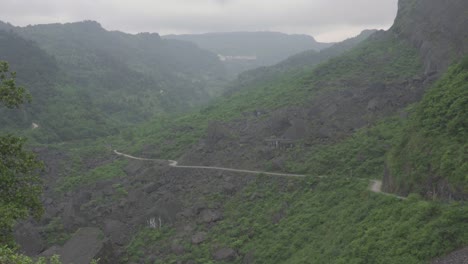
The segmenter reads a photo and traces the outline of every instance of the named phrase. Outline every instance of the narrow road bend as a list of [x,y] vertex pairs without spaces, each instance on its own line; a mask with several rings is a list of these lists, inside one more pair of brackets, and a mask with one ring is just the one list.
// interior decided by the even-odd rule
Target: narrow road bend
[[[292,177],[301,178],[307,176],[300,174],[278,173],[260,171],[246,170],[237,169],[220,167],[202,166],[198,166],[178,165],[178,161],[170,160],[152,159],[137,157],[119,152],[117,150],[113,150],[115,154],[121,156],[131,159],[145,161],[166,162],[170,166],[176,168],[201,169],[211,170],[226,171],[243,173],[256,174],[262,174],[275,176],[288,177]],[[407,198],[392,194],[386,193],[382,191],[382,181],[378,180],[371,180],[369,187],[369,190],[373,192],[389,196],[390,196],[403,200]],[[322,178],[326,176],[324,176],[318,176]]]

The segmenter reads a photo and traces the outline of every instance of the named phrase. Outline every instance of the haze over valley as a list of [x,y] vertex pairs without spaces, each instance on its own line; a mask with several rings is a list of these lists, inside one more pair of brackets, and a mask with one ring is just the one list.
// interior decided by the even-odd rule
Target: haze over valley
[[16,264],[161,263],[193,264],[198,263],[468,263],[468,29],[468,3],[464,0],[439,0],[329,1],[197,0],[190,3],[139,0],[131,5],[124,1],[57,1],[5,0],[0,6],[0,263]]

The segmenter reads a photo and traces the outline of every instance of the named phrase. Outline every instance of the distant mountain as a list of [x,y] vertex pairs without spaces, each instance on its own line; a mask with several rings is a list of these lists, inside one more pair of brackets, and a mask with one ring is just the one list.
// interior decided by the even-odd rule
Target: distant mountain
[[349,50],[355,47],[377,31],[378,30],[369,30],[371,29],[362,31],[359,35],[350,38],[338,43],[334,44],[328,48],[318,51],[310,50],[300,53],[293,55],[287,59],[281,62],[274,67],[284,69],[288,68],[309,67],[316,65],[333,57],[340,55]]
[[240,73],[247,70],[262,66],[267,66],[275,64],[285,59],[294,54],[308,50],[314,50],[319,51],[332,45],[334,43],[321,43],[316,41],[313,37],[306,35],[291,35],[274,32],[234,32],[230,33],[211,33],[195,35],[171,35],[163,36],[163,38],[181,40],[193,42],[202,48],[213,52],[219,55],[226,65],[231,76],[235,76]]
[[[134,35],[105,30],[97,22],[85,21],[85,22],[16,27],[4,23],[0,23],[0,35],[3,40],[0,46],[0,59],[9,61],[13,70],[18,72],[18,81],[26,86],[34,95],[33,105],[24,112],[25,122],[40,122],[43,128],[52,129],[57,135],[56,140],[89,137],[112,133],[114,127],[138,123],[158,114],[178,112],[208,101],[225,80],[225,73],[223,65],[215,54],[199,48],[188,42],[162,39],[156,34],[145,33]],[[35,81],[35,72],[45,72],[41,77],[47,85]],[[17,123],[13,117],[8,123]]]
[[[264,67],[243,73],[232,84],[225,97],[201,111],[183,119],[185,123],[176,124],[182,128],[189,127],[198,129],[186,133],[182,139],[193,138],[184,142],[186,149],[179,144],[176,149],[170,146],[154,155],[166,155],[183,163],[263,169],[289,170],[296,173],[311,173],[317,175],[347,175],[351,172],[362,177],[374,177],[385,174],[384,189],[404,195],[413,192],[426,196],[435,196],[450,199],[466,199],[466,162],[462,157],[466,147],[466,73],[466,62],[447,73],[448,66],[458,63],[468,52],[468,39],[466,30],[468,3],[463,0],[454,0],[449,4],[435,0],[400,0],[398,15],[392,28],[387,31],[365,32],[357,38],[336,45],[320,52],[310,51],[298,54],[274,66]],[[286,145],[295,140],[299,146],[295,151],[274,151],[266,144],[273,139],[286,140]],[[164,140],[152,144],[164,149]],[[444,79],[434,86],[435,81],[444,75]],[[186,120],[197,120],[197,124],[190,123]],[[407,117],[417,108],[417,113]],[[422,100],[419,107],[414,106]]]
[[282,61],[275,65],[268,67],[261,67],[241,73],[237,79],[230,84],[230,88],[226,89],[226,93],[230,93],[248,87],[254,86],[266,81],[269,82],[279,78],[283,75],[293,71],[298,71],[306,69],[310,69],[321,63],[326,61],[331,58],[339,56],[355,47],[377,31],[378,30],[365,30],[358,35],[358,36],[344,40],[320,51],[308,50],[294,55]]

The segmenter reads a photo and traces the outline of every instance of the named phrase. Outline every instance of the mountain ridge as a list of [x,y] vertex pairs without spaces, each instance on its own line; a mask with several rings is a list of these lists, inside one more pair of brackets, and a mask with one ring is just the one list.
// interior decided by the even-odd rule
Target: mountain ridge
[[330,46],[334,43],[321,43],[316,41],[312,36],[296,34],[288,34],[276,32],[263,31],[259,32],[235,32],[198,34],[170,35],[164,36],[162,38],[182,40],[192,42],[196,44],[201,48],[211,51],[223,57],[233,58],[232,61],[224,61],[230,75],[235,78],[240,73],[261,66],[269,66],[277,63],[294,54],[307,50],[320,50]]

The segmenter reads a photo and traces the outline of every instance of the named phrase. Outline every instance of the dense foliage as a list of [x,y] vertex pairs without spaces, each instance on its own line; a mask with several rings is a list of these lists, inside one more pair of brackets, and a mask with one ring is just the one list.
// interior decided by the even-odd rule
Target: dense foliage
[[403,132],[398,140],[398,144],[393,148],[389,156],[389,165],[392,176],[391,183],[394,191],[403,193],[414,192],[427,196],[429,192],[434,196],[452,196],[458,200],[468,193],[468,106],[468,58],[465,58],[461,63],[453,66],[435,86],[429,90],[415,109]]
[[[42,213],[43,209],[40,199],[40,195],[42,190],[40,178],[38,177],[37,170],[41,168],[41,164],[36,159],[35,155],[31,152],[24,150],[24,145],[25,139],[10,135],[2,135],[0,138],[0,236],[0,244],[14,245],[14,241],[12,235],[13,228],[17,221],[32,216],[39,217]],[[25,100],[29,99],[29,95],[23,87],[18,87],[15,82],[15,73],[11,73],[6,62],[0,60],[0,102],[10,108],[18,108]]]
[[[349,84],[366,86],[375,82],[389,82],[408,79],[420,71],[421,65],[415,50],[396,38],[379,35],[363,42],[354,49],[347,51],[342,55],[311,68],[305,68],[300,65],[280,72],[272,78],[249,80],[237,91],[228,96],[220,98],[210,105],[188,115],[164,117],[132,130],[131,134],[135,136],[128,149],[137,150],[149,145],[153,147],[155,157],[168,158],[177,158],[192,144],[196,143],[204,133],[210,122],[219,121],[228,121],[238,118],[244,118],[243,114],[260,110],[266,112],[286,106],[303,106],[322,92],[333,90],[345,90]],[[370,64],[375,65],[372,69],[368,69]]]
[[47,143],[105,136],[117,134],[119,129],[148,120],[156,115],[185,111],[193,106],[205,103],[223,88],[224,78],[223,66],[214,54],[200,49],[192,44],[174,40],[163,40],[156,34],[142,34],[134,35],[106,31],[97,23],[89,21],[62,25],[57,24],[25,27],[8,27],[6,31],[0,29],[0,59],[8,60],[12,69],[24,73],[18,79],[19,83],[28,87],[35,99],[33,104],[26,106],[22,112],[1,111],[2,130],[22,129],[27,130],[33,122],[40,126],[30,135],[38,142]]
[[[468,215],[468,208],[463,204],[447,204],[425,201],[414,195],[406,200],[374,193],[367,190],[368,181],[359,181],[335,177],[322,179],[310,178],[302,180],[293,180],[286,186],[274,181],[260,177],[256,182],[238,194],[235,198],[227,200],[223,219],[210,229],[207,240],[198,245],[183,244],[186,253],[182,256],[168,255],[163,263],[174,263],[178,260],[193,260],[197,263],[212,263],[211,253],[217,248],[227,247],[233,249],[257,263],[308,263],[312,260],[316,263],[422,263],[468,243],[468,237],[465,231],[468,225],[464,220]],[[152,246],[141,243],[139,250],[144,252]],[[243,263],[240,257],[231,263]],[[199,231],[207,231],[205,226],[199,226]],[[160,241],[158,245],[164,246],[168,242]]]
[[391,146],[395,145],[401,134],[406,120],[398,118],[388,118],[371,127],[361,129],[348,138],[334,144],[329,144],[317,145],[308,149],[299,148],[291,151],[290,156],[295,158],[288,160],[288,170],[293,172],[302,173],[306,173],[312,175],[324,175],[345,176],[359,178],[366,178],[371,179],[380,178],[384,171],[385,163],[385,156]]

